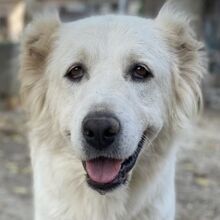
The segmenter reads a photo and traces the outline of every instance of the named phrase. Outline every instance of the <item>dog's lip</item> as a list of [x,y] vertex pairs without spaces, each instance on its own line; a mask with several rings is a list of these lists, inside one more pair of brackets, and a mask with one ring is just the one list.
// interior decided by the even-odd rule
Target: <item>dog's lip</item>
[[[103,194],[104,193],[112,190],[123,184],[125,184],[127,180],[129,172],[132,170],[136,162],[139,155],[144,144],[145,135],[145,131],[142,136],[140,142],[139,140],[138,146],[134,153],[130,156],[127,158],[123,160],[121,160],[121,166],[119,171],[115,177],[114,179],[113,179],[109,182],[103,183],[97,182],[93,180],[90,177],[88,173],[86,165],[87,161],[82,161],[83,166],[86,172],[87,182],[90,187],[99,192]],[[105,157],[106,160],[111,159],[106,157]],[[98,158],[95,159],[99,159],[99,156]],[[103,159],[103,158],[104,157],[100,158]],[[114,159],[117,160],[119,159]]]

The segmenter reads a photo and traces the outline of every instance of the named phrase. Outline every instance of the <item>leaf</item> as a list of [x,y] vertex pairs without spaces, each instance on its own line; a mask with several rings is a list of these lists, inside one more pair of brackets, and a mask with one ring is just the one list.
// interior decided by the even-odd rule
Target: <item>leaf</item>
[[13,188],[14,193],[21,195],[25,195],[29,193],[28,192],[27,188],[21,186],[17,186]]
[[196,177],[195,179],[195,183],[199,186],[203,187],[207,187],[210,186],[211,182],[208,178],[204,177]]
[[18,165],[12,162],[7,162],[5,165],[7,169],[8,169],[11,174],[17,174],[19,170],[18,166],[16,166]]

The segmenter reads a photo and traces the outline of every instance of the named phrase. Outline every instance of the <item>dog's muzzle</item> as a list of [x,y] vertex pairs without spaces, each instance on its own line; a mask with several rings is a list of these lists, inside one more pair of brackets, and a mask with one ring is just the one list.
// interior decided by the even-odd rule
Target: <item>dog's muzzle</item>
[[[126,183],[128,176],[129,171],[133,168],[135,164],[144,142],[144,134],[139,142],[135,152],[131,156],[126,159],[120,159],[117,154],[119,137],[121,133],[121,128],[120,121],[113,114],[109,113],[92,113],[85,117],[82,124],[82,132],[84,140],[85,152],[93,152],[93,156],[87,160],[83,161],[83,166],[87,174],[86,177],[88,185],[95,190],[103,194],[108,191],[112,190],[121,185]],[[117,153],[114,155],[115,151]]]

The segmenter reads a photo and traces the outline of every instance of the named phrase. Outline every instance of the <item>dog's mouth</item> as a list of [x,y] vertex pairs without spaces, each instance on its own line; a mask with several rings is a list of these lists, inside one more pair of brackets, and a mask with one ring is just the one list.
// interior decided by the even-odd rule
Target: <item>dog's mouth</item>
[[87,174],[87,182],[90,187],[95,190],[103,194],[104,193],[113,190],[123,184],[125,184],[128,178],[128,173],[131,171],[135,164],[143,146],[144,142],[144,135],[143,135],[140,141],[136,150],[131,156],[124,160],[108,158],[106,157],[100,157],[86,161],[83,161],[83,165],[85,170]]

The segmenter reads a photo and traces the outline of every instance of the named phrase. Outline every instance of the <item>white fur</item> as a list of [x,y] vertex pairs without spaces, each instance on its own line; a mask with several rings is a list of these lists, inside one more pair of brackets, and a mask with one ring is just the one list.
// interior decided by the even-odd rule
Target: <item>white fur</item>
[[[126,16],[105,16],[88,18],[70,23],[62,24],[58,18],[43,16],[39,17],[27,28],[22,46],[21,61],[21,92],[28,111],[30,115],[30,130],[29,137],[34,177],[35,211],[35,220],[173,220],[175,213],[175,189],[174,184],[176,140],[180,130],[196,111],[201,96],[199,86],[200,78],[205,71],[206,63],[201,49],[202,45],[195,39],[187,19],[176,11],[165,6],[155,20]],[[107,109],[115,113],[120,120],[123,127],[123,132],[119,147],[122,157],[127,158],[135,151],[144,129],[148,128],[144,147],[133,170],[129,175],[128,183],[109,193],[102,195],[91,189],[85,181],[85,172],[80,161],[86,158],[82,149],[81,138],[81,124],[83,119],[89,111]],[[126,67],[134,60],[146,64],[152,71],[155,77],[143,83],[133,82],[125,77],[126,73]],[[66,71],[74,62],[82,62],[87,66],[89,75],[78,84],[70,82],[64,77]],[[66,135],[66,131],[71,131],[71,139]]]

